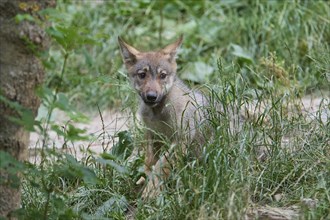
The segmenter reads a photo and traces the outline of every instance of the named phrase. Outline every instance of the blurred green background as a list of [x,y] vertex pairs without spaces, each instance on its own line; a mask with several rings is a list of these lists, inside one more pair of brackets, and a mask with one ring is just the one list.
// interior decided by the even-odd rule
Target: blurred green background
[[178,58],[178,75],[189,83],[200,84],[220,84],[224,80],[234,80],[238,75],[250,85],[252,97],[258,91],[264,92],[276,84],[282,92],[294,90],[297,95],[328,89],[330,73],[330,34],[329,1],[249,1],[232,0],[218,1],[182,1],[178,0],[160,1],[142,0],[134,1],[58,1],[57,10],[47,12],[52,25],[48,31],[55,40],[45,63],[48,68],[47,86],[54,87],[58,86],[63,58],[63,50],[62,39],[69,56],[63,80],[59,91],[66,93],[72,102],[85,107],[98,105],[109,108],[117,107],[128,100],[131,93],[117,43],[117,37],[121,36],[134,46],[142,50],[150,50],[162,47],[184,34],[184,42]]

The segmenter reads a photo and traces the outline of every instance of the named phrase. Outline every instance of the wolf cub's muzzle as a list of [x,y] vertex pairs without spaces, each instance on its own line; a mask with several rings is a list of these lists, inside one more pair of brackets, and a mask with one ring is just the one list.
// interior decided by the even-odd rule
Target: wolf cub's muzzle
[[163,97],[160,93],[159,95],[156,91],[148,91],[148,92],[141,94],[141,96],[144,102],[149,106],[155,107],[156,106],[160,103]]

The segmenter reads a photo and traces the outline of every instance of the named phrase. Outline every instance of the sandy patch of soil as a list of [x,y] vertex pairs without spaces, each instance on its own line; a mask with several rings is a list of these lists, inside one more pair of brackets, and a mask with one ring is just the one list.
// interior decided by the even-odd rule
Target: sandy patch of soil
[[[86,124],[80,123],[74,123],[74,126],[81,129],[85,129],[85,133],[91,137],[85,141],[80,140],[71,142],[64,140],[63,137],[59,137],[54,131],[49,131],[48,136],[47,147],[52,147],[70,153],[75,156],[78,160],[85,156],[87,150],[97,153],[100,153],[110,149],[116,141],[115,135],[120,131],[128,130],[130,124],[132,124],[132,115],[127,112],[103,111],[101,115],[98,113],[89,114],[90,121]],[[311,95],[302,98],[301,100],[297,100],[298,107],[296,103],[292,105],[293,112],[299,110],[311,120],[320,120],[324,123],[326,123],[330,116],[330,109],[329,107],[330,103],[329,96],[325,98],[317,97]],[[34,132],[30,134],[29,157],[31,162],[35,161],[39,150],[42,146],[42,136],[39,134]],[[263,103],[261,105],[257,103],[251,103],[246,109],[254,114],[258,115],[258,112],[263,112],[267,108],[267,104]],[[68,122],[69,118],[60,112],[54,112],[53,119],[58,124],[63,124],[63,127]]]
[[[61,136],[57,135],[57,133],[51,130],[48,132],[47,147],[50,148],[54,148],[57,150],[72,154],[79,160],[87,155],[87,150],[98,154],[108,150],[117,142],[116,135],[117,133],[124,130],[128,130],[128,126],[132,121],[131,115],[127,112],[105,111],[101,114],[95,113],[87,115],[90,120],[88,123],[72,123],[77,128],[85,130],[84,134],[88,135],[88,140],[68,141]],[[36,162],[40,161],[39,154],[41,147],[42,149],[43,136],[35,132],[30,133],[29,158],[30,162]],[[52,120],[56,121],[56,124],[65,126],[70,119],[62,112],[55,112]]]
[[[298,114],[303,115],[306,119],[310,121],[315,120],[320,120],[324,123],[326,123],[330,115],[329,107],[330,103],[329,95],[326,97],[317,97],[309,95],[290,103],[289,102],[282,108],[285,110],[284,114],[287,114],[288,118]],[[266,112],[272,107],[271,101],[264,100],[266,101],[259,102],[255,101],[250,103],[244,107],[245,109],[245,113],[254,118],[258,117],[262,114]],[[267,114],[265,120],[268,121]]]

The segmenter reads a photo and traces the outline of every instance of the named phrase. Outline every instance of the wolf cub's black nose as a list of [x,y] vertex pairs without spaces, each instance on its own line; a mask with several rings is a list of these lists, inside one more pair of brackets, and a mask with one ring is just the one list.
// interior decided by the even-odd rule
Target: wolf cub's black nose
[[153,91],[149,91],[148,93],[147,91],[146,97],[147,101],[152,102],[156,101],[157,97],[157,93]]

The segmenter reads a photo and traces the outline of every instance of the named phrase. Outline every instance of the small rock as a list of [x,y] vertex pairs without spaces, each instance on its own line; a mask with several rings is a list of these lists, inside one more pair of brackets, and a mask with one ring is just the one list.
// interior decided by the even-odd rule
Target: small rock
[[315,208],[318,202],[318,199],[304,198],[302,198],[301,201],[301,203],[309,208]]
[[283,197],[283,195],[281,194],[276,194],[275,196],[274,194],[274,198],[278,203]]

